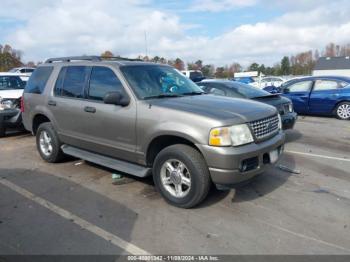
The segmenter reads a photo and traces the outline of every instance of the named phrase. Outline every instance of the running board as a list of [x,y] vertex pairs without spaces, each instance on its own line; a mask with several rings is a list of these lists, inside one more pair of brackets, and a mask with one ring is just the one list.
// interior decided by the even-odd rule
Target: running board
[[110,168],[116,170],[129,174],[139,177],[145,177],[151,175],[151,168],[149,168],[138,165],[123,161],[115,159],[110,157],[104,156],[71,146],[66,145],[62,145],[62,150],[65,154],[73,156],[93,163]]

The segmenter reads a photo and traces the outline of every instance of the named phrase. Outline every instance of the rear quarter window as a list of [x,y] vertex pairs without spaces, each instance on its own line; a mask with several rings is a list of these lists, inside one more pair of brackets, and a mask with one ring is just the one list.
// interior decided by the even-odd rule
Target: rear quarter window
[[43,92],[47,82],[53,70],[53,67],[49,66],[42,66],[44,67],[39,67],[35,70],[34,71],[26,85],[24,92],[27,93],[41,94]]
[[[88,76],[90,71],[90,67],[82,66],[68,66],[70,67],[66,67],[66,69],[61,92],[61,96],[76,98],[83,98],[84,96],[84,90]],[[58,79],[58,85],[60,80],[62,79]]]

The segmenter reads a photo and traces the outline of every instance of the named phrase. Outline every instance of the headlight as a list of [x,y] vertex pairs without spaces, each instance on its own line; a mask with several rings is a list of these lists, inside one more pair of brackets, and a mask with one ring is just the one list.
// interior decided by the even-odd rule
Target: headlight
[[282,122],[280,114],[278,114],[278,127],[280,131],[282,128]]
[[236,125],[229,127],[227,127],[215,128],[210,131],[209,140],[209,145],[216,146],[237,146],[246,144],[250,143],[254,141],[251,133],[249,128],[246,124],[242,124],[240,125]]
[[293,112],[293,105],[294,104],[290,103],[288,105],[288,110],[290,113]]
[[0,110],[10,109],[14,108],[14,104],[13,101],[9,100],[1,100],[1,97],[0,100]]

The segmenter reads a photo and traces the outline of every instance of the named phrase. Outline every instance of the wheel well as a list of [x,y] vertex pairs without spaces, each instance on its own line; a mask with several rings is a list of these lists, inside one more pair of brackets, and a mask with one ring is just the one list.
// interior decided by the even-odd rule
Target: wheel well
[[47,122],[51,122],[49,118],[48,119],[45,115],[39,114],[35,116],[33,120],[32,130],[35,135],[36,133],[38,128],[42,123]]
[[199,151],[195,144],[190,141],[186,139],[181,137],[168,135],[164,135],[156,138],[151,142],[148,148],[146,156],[146,162],[148,166],[152,166],[155,159],[158,153],[165,148],[172,145],[179,144],[183,144],[188,145]]

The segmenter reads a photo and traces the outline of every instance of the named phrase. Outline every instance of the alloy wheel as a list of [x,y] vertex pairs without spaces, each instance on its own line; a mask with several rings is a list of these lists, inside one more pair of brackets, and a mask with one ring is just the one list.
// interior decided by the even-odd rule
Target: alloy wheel
[[340,105],[337,109],[337,114],[340,118],[345,119],[346,119],[350,118],[350,104],[344,104]]
[[168,193],[170,193],[173,197],[180,198],[187,196],[191,188],[191,177],[190,173],[188,169],[184,163],[178,160],[174,159],[169,160],[165,161],[161,168],[160,175],[160,179],[163,186]]

